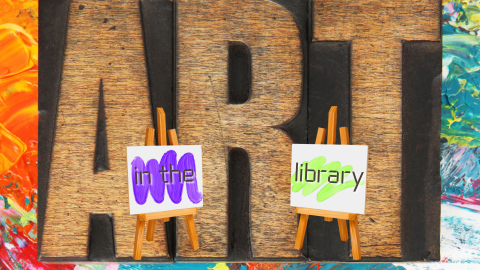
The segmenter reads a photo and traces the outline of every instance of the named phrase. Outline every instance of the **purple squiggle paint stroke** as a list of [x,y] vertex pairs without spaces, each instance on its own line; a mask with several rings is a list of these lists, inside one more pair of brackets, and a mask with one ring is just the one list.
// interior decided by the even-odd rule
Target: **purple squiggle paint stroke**
[[140,205],[142,205],[146,202],[150,185],[148,177],[149,174],[145,174],[148,176],[145,180],[143,173],[145,169],[145,165],[143,160],[138,156],[133,159],[132,164],[132,179],[133,191],[136,202]]
[[170,173],[165,173],[167,182],[167,191],[169,196],[173,203],[177,204],[181,202],[182,198],[183,188],[183,182],[180,182],[180,172],[175,172],[171,173],[172,170],[177,170],[177,155],[174,150],[170,150],[164,154],[160,162],[159,167],[160,168],[164,167]]
[[[188,153],[184,154],[177,165],[177,153],[173,150],[164,153],[159,165],[155,159],[148,160],[146,167],[142,158],[136,156],[131,164],[133,190],[135,199],[138,205],[142,205],[146,202],[149,190],[156,204],[164,202],[165,192],[165,185],[167,185],[167,192],[172,202],[176,204],[180,203],[182,199],[183,189],[183,183],[186,182],[187,194],[191,202],[196,204],[202,201],[203,195],[199,190],[196,175],[195,159],[193,153]],[[188,174],[185,170],[189,170]],[[188,179],[187,182],[184,178]]]
[[203,197],[202,193],[198,191],[198,185],[196,177],[196,172],[195,161],[194,157],[192,153],[187,153],[183,155],[179,161],[178,166],[179,170],[183,172],[185,170],[189,169],[193,170],[193,176],[188,178],[193,178],[192,181],[188,181],[188,182],[183,179],[186,183],[187,194],[189,198],[192,203],[197,204],[201,201]]
[[150,191],[151,195],[156,203],[161,203],[164,201],[165,189],[165,184],[162,179],[162,175],[159,172],[159,164],[157,160],[153,159],[152,159],[147,162],[147,169],[151,174],[152,179],[152,183],[150,185]]

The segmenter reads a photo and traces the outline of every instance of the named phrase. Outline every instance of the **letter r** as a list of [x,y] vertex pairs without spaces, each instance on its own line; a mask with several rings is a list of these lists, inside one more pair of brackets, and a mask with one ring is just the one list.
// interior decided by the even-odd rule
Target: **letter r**
[[[177,100],[178,104],[177,125],[180,144],[202,144],[204,192],[211,203],[205,205],[196,219],[197,230],[218,240],[212,249],[219,250],[211,253],[204,251],[204,256],[226,257],[228,238],[225,232],[228,225],[227,214],[227,194],[228,180],[227,173],[228,147],[238,147],[247,150],[250,164],[251,183],[250,196],[250,213],[253,254],[257,257],[297,257],[299,253],[290,246],[296,241],[294,232],[285,238],[284,230],[295,232],[297,228],[297,219],[289,204],[288,197],[280,196],[282,192],[289,189],[291,146],[292,141],[284,132],[274,127],[284,124],[295,117],[301,100],[302,86],[303,54],[299,31],[292,15],[281,6],[271,1],[228,1],[223,3],[204,0],[201,4],[193,4],[188,1],[179,0],[177,11],[177,47]],[[228,104],[229,79],[228,74],[229,45],[231,41],[243,42],[248,48],[251,58],[251,81],[249,98],[242,104]],[[179,254],[191,254],[188,245],[180,245]],[[259,217],[268,217],[277,221],[266,226]],[[185,224],[179,223],[179,234],[186,233]],[[215,213],[216,226],[206,225]],[[274,246],[261,245],[267,241],[279,244]],[[268,189],[273,189],[271,194],[265,193]]]

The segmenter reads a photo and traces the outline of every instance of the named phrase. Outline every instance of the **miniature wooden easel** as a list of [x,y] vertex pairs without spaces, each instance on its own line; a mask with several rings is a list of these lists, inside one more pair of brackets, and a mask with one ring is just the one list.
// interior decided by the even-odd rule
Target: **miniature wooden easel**
[[[142,251],[143,239],[145,224],[148,221],[147,235],[146,236],[147,241],[153,241],[155,229],[156,220],[160,219],[164,222],[169,222],[170,217],[185,216],[186,220],[188,233],[192,249],[196,250],[199,248],[198,239],[196,233],[193,215],[198,213],[198,208],[190,208],[185,209],[143,214],[138,214],[137,218],[133,257],[136,261],[141,259]],[[165,113],[163,108],[157,108],[157,117],[158,135],[157,139],[159,145],[167,145],[167,131],[171,146],[172,145],[178,145],[176,130],[173,129],[166,131]],[[156,131],[152,128],[146,128],[145,146],[153,146],[154,133]]]
[[[348,241],[348,233],[346,221],[347,219],[350,225],[350,229],[353,260],[361,260],[360,241],[357,214],[351,214],[347,213],[313,209],[310,208],[296,207],[296,213],[301,214],[297,234],[295,245],[295,249],[302,250],[309,215],[322,216],[326,219],[324,220],[330,222],[337,217],[341,241]],[[336,140],[337,110],[337,106],[332,106],[329,112],[328,125],[328,133],[327,144],[335,144]],[[345,145],[349,144],[349,135],[347,127],[341,127],[340,129],[341,144]],[[318,130],[315,144],[323,144],[325,139],[326,131],[324,128],[318,128]]]

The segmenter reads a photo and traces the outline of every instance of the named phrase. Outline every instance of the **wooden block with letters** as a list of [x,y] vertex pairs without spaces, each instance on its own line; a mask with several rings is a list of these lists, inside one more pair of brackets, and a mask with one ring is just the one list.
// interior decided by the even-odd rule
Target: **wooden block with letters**
[[[338,240],[338,229],[345,240],[347,225],[328,221],[333,217],[297,218],[297,211],[289,205],[289,161],[292,143],[304,144],[316,142],[318,127],[326,127],[330,106],[338,106],[337,126],[347,127],[353,144],[368,144],[372,151],[369,163],[371,174],[365,215],[358,216],[363,261],[388,259],[395,261],[439,260],[440,219],[439,156],[427,149],[439,149],[439,101],[441,85],[436,78],[441,73],[440,8],[438,1],[402,0],[393,2],[377,1],[261,0],[207,1],[187,0],[114,0],[106,2],[90,0],[39,1],[39,69],[38,254],[40,260],[48,262],[105,260],[122,262],[133,260],[134,231],[140,220],[128,214],[128,196],[125,178],[125,146],[143,145],[145,128],[152,126],[166,132],[175,128],[180,145],[201,144],[203,149],[205,205],[194,215],[199,249],[191,249],[191,216],[158,216],[162,221],[149,221],[144,232],[148,240],[143,244],[142,261],[351,261],[348,242]],[[299,225],[305,228],[305,241],[300,250],[292,246]],[[107,227],[110,241],[92,241],[100,227]],[[159,126],[156,107],[165,108],[165,123]],[[339,141],[342,134],[332,131],[327,140]],[[168,144],[166,136],[157,138],[157,144]],[[109,254],[96,254],[97,250],[109,250]],[[93,242],[98,248],[88,248]]]

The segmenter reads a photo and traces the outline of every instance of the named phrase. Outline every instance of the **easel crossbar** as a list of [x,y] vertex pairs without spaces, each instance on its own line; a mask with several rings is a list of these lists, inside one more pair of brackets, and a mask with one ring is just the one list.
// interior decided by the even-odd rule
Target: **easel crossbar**
[[347,220],[354,220],[357,218],[357,214],[346,213],[340,212],[336,212],[324,210],[313,209],[309,208],[297,207],[296,209],[296,213],[300,214],[304,214],[323,217],[333,218]]
[[183,209],[167,211],[151,213],[143,214],[138,214],[137,216],[140,220],[144,221],[160,219],[173,217],[189,215],[197,214],[198,212],[198,208],[189,208],[187,209]]

